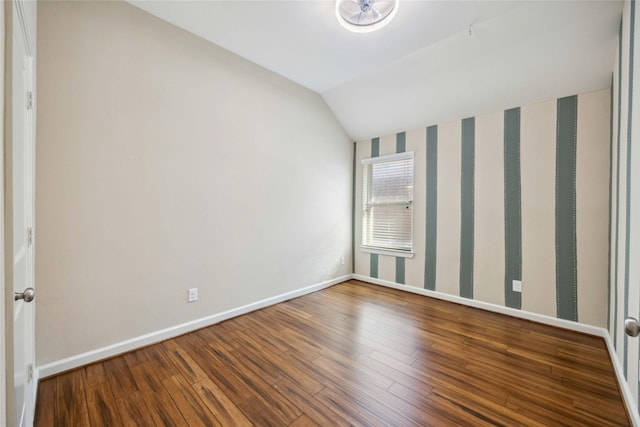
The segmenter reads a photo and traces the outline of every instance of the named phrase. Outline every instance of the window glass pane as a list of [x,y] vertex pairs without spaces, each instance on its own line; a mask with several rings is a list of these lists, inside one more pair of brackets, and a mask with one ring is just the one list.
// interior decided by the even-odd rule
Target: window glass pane
[[413,159],[406,159],[406,160],[378,163],[370,165],[372,169],[371,173],[372,177],[371,183],[370,202],[409,201],[412,199],[413,191]]

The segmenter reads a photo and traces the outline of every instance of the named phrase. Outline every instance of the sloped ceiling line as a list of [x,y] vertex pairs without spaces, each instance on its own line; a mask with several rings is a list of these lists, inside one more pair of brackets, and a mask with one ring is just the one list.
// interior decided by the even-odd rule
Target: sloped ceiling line
[[[402,1],[396,18],[382,30],[366,34],[351,33],[342,28],[335,19],[333,1],[135,1],[129,2],[142,9],[320,94],[351,137],[360,140],[464,117],[608,87],[614,59],[617,31],[622,11],[621,1]],[[471,37],[466,29],[473,24]]]

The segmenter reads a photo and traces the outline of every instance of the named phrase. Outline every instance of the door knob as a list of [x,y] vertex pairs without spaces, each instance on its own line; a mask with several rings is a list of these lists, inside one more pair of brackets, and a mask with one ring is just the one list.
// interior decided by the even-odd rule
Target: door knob
[[640,324],[637,319],[632,317],[627,317],[629,318],[626,318],[624,323],[625,329],[626,334],[632,337],[637,337],[640,332]]
[[18,301],[18,300],[22,299],[27,303],[32,302],[35,297],[35,290],[30,287],[25,289],[23,293],[17,293],[19,292],[14,293],[14,301]]

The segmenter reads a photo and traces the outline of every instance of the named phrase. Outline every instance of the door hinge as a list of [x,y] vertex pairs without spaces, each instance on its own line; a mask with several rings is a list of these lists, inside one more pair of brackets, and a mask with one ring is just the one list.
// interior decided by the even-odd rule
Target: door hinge
[[33,244],[34,236],[34,232],[33,227],[29,227],[27,231],[27,237],[28,245],[32,245]]
[[28,110],[32,110],[33,108],[33,93],[32,91],[28,91],[27,94],[27,108]]
[[29,364],[27,367],[27,378],[28,382],[31,382],[33,380],[34,374],[34,366],[33,364]]

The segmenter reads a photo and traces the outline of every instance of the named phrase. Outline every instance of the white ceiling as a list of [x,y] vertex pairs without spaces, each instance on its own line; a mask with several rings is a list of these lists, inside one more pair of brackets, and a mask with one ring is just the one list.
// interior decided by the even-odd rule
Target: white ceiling
[[340,26],[335,17],[335,1],[165,1],[131,0],[134,5],[321,94],[349,135],[356,141],[446,121],[607,87],[610,81],[622,8],[621,1],[400,1],[399,11],[391,23],[377,32],[362,34],[351,33]]

